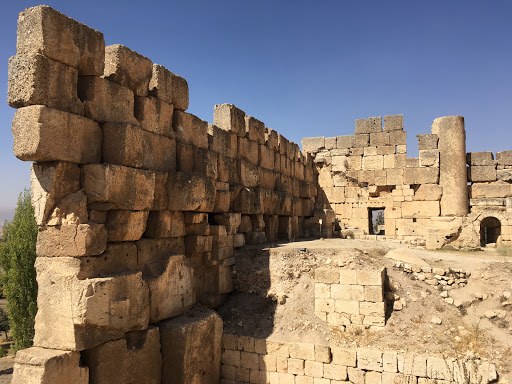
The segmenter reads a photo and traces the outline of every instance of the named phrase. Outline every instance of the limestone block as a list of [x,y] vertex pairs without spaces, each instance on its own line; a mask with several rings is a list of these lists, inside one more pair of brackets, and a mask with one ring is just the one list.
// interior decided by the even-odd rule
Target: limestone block
[[134,124],[138,123],[134,116],[134,95],[131,90],[118,84],[109,81],[103,78],[92,76],[79,76],[78,85],[78,95],[84,105],[84,112],[85,116],[99,122],[128,122]]
[[237,136],[214,125],[210,124],[208,126],[208,131],[209,149],[214,151],[225,157],[233,158],[237,157],[238,149],[238,143]]
[[174,110],[173,105],[166,102],[155,97],[143,97],[135,96],[134,103],[134,111],[135,117],[138,121],[142,129],[161,135],[169,137],[173,137],[174,133],[172,124],[173,120],[173,112]]
[[373,146],[382,146],[389,145],[390,143],[390,134],[387,132],[377,132],[375,133],[370,133],[370,145]]
[[336,300],[334,304],[335,306],[335,311],[340,313],[344,313],[354,315],[359,315],[360,313],[359,307],[361,302],[353,300],[349,301],[340,300]]
[[265,140],[265,124],[251,116],[245,116],[245,131],[247,136],[249,140],[256,142],[259,144],[264,144]]
[[330,138],[325,138],[325,149],[328,150],[337,149],[337,138],[335,137],[328,137]]
[[105,164],[87,164],[82,167],[82,184],[88,199],[89,207],[104,210],[111,209],[134,210],[149,210],[153,203],[155,187],[155,174],[149,171],[141,170],[122,166]]
[[265,232],[261,231],[250,231],[252,232],[247,232],[245,235],[245,241],[246,245],[254,245],[263,244],[267,242],[266,235],[265,237]]
[[109,276],[129,272],[138,272],[137,255],[137,248],[135,244],[130,242],[125,242],[123,243],[113,243],[107,244],[106,250],[100,255],[96,256],[82,257],[75,260],[78,260],[80,264],[78,273],[76,277],[80,280],[94,278],[104,276]]
[[149,95],[155,96],[159,99],[171,104],[173,104],[174,108],[183,111],[187,111],[189,104],[189,90],[187,81],[184,78],[173,73],[164,67],[158,64],[153,64],[152,75],[149,85]]
[[213,179],[217,179],[218,173],[218,156],[219,156],[216,152],[203,149],[194,148],[194,172],[201,174]]
[[384,116],[384,123],[383,130],[384,132],[393,131],[402,131],[403,129],[403,115],[390,115],[388,116]]
[[59,201],[52,210],[48,218],[47,225],[49,226],[72,225],[85,224],[88,222],[87,199],[83,191],[82,190],[70,194]]
[[117,44],[105,47],[105,59],[104,78],[131,89],[136,96],[147,96],[149,83],[152,76],[152,62],[147,58],[130,49],[123,45]]
[[470,198],[501,198],[508,197],[512,196],[512,185],[505,183],[475,183],[469,187],[469,194]]
[[204,236],[190,235],[185,237],[185,245],[187,253],[200,252],[208,252],[212,250],[212,236]]
[[180,171],[189,173],[194,172],[195,166],[195,153],[197,149],[193,145],[178,141],[176,143],[176,169]]
[[405,161],[405,167],[408,168],[418,168],[419,166],[419,158],[406,158]]
[[447,359],[439,357],[429,356],[427,359],[427,377],[434,379],[452,381],[453,379],[453,359]]
[[347,172],[347,171],[349,167],[349,163],[348,161],[349,157],[345,156],[335,156],[333,157],[332,158],[332,171],[335,172],[343,172],[343,173]]
[[433,150],[438,149],[438,135],[436,134],[419,134],[417,135],[419,150]]
[[249,140],[248,138],[242,137],[238,137],[238,154],[240,158],[247,160],[253,164],[257,165],[258,163],[259,150],[257,142]]
[[504,206],[505,204],[505,199],[503,198],[479,198],[477,199],[470,199],[470,205],[473,206],[484,206],[488,207],[493,206]]
[[9,59],[8,98],[8,104],[12,107],[17,108],[35,105],[44,105],[48,107],[80,115],[84,114],[84,106],[77,96],[78,70],[74,68],[53,60],[41,55],[38,54],[30,56],[24,56],[22,55],[14,56]]
[[264,145],[259,145],[259,150],[258,165],[266,169],[274,171],[274,153],[268,146]]
[[96,255],[100,254],[105,250],[107,241],[107,231],[103,224],[90,224],[68,225],[40,227],[39,229],[36,247],[36,252],[38,256],[45,257],[84,256]]
[[343,366],[352,367],[356,367],[356,363],[357,359],[356,350],[349,349],[345,348],[331,346],[332,358],[332,364]]
[[385,314],[385,303],[383,302],[368,302],[364,301],[366,302],[361,302],[359,306],[360,314],[363,315],[368,316],[379,317],[384,318]]
[[393,155],[396,153],[396,149],[395,145],[384,145],[386,146],[381,146],[377,147],[377,155]]
[[439,151],[437,150],[419,150],[419,163],[420,167],[438,167],[439,165]]
[[191,114],[176,110],[175,109],[173,116],[173,126],[176,133],[176,138],[182,141],[193,145],[198,148],[204,149],[208,149],[208,123]]
[[366,134],[380,132],[382,131],[382,117],[371,117],[366,119],[355,119],[355,134]]
[[103,74],[105,51],[105,45],[102,33],[74,20],[55,10],[45,5],[29,8],[20,14],[18,22],[17,54],[40,54],[78,69],[81,75],[95,75],[99,76]]
[[[262,202],[259,195],[255,190],[248,188],[243,188],[233,192],[232,210],[238,213],[253,214],[262,213]],[[283,204],[283,209],[287,208],[291,209],[291,199],[288,203],[290,204],[289,206]],[[283,203],[286,203],[285,198],[283,195]]]
[[153,262],[146,265],[148,271],[147,282],[150,294],[150,322],[155,323],[162,320],[181,315],[183,311],[191,307],[196,301],[195,281],[193,268],[190,260],[183,255],[173,255]]
[[215,195],[215,198],[213,212],[219,213],[220,212],[229,212],[230,208],[231,200],[231,192],[229,191],[222,191],[218,190]]
[[303,138],[301,141],[301,145],[303,150],[311,153],[315,153],[319,152],[322,148],[325,148],[325,137],[312,137],[310,138]]
[[485,151],[487,152],[470,152],[466,154],[466,160],[467,164],[471,166],[475,165],[480,166],[488,166],[495,165],[498,163],[497,162],[494,158],[493,152],[489,151]]
[[511,166],[512,166],[512,151],[502,151],[496,153],[496,158],[498,165]]
[[331,297],[335,299],[350,301],[354,300],[357,301],[364,301],[364,290],[363,286],[359,285],[349,285],[333,284],[331,287]]
[[173,174],[169,174],[168,185],[168,193],[169,205],[168,209],[172,211],[195,211],[208,212],[212,210],[215,199],[215,188],[211,179],[197,174],[189,174],[177,172]]
[[337,136],[336,141],[338,150],[339,149],[352,148],[353,144],[354,136],[352,135],[343,135],[341,136]]
[[278,141],[277,132],[273,130],[270,128],[266,127],[265,130],[265,144],[271,149],[275,152],[277,152],[279,148],[278,147]]
[[442,194],[443,188],[436,184],[422,184],[415,192],[413,199],[415,201],[440,201]]
[[85,351],[82,353],[84,362],[90,367],[90,384],[123,383],[132,382],[154,384],[160,384],[162,379],[162,360],[159,328],[152,326],[145,331],[133,332],[127,333],[125,337],[119,340],[111,341]]
[[383,295],[383,286],[364,286],[364,301],[371,302],[381,302],[384,300]]
[[57,202],[68,195],[78,191],[80,187],[80,170],[78,166],[74,164],[66,162],[56,162],[52,163],[33,163],[31,166],[31,196],[34,209],[35,218],[38,225],[45,223]]
[[166,268],[169,255],[179,255],[185,253],[185,246],[184,237],[177,237],[175,238],[170,238],[154,239],[144,238],[136,242],[137,250],[137,255],[138,269],[143,271],[144,275],[158,275]]
[[416,168],[408,168],[404,169],[404,184],[437,184],[439,180],[439,168],[435,167],[420,167]]
[[382,268],[377,270],[366,270],[360,269],[356,270],[357,284],[368,286],[383,286],[386,274],[386,268]]
[[[162,383],[190,383],[194,382],[206,384],[216,384],[220,382],[221,352],[222,331],[223,327],[222,320],[215,312],[205,310],[194,312],[188,315],[160,323],[160,329],[163,361],[165,361],[162,371]],[[229,360],[227,354],[222,360]],[[239,356],[240,352],[234,351]]]
[[383,155],[379,155],[375,156],[363,156],[362,161],[362,168],[365,170],[374,170],[383,169],[384,167],[384,159]]
[[220,104],[215,106],[214,111],[214,120],[213,124],[224,130],[229,131],[241,137],[245,136],[245,113],[233,105],[231,104]]
[[54,258],[38,257],[35,264],[38,284],[38,312],[36,316],[34,346],[48,348],[57,348],[67,350],[83,350],[112,339],[122,337],[123,333],[133,330],[145,329],[149,321],[149,295],[147,285],[142,279],[142,273],[132,273],[112,277],[77,280],[82,264],[79,259],[70,257]]
[[395,168],[391,168],[393,169],[387,169],[386,172],[386,184],[389,185],[402,185],[403,183],[403,173],[404,173],[403,169]]
[[358,134],[351,137],[353,137],[352,144],[353,148],[361,148],[369,146],[370,139],[370,135],[367,133],[363,134]]
[[290,146],[290,142],[284,136],[279,133],[277,134],[278,138],[278,141],[279,153],[289,159],[293,159],[294,157],[294,152],[293,154],[288,151],[292,148]]
[[89,384],[89,368],[80,365],[80,354],[76,352],[58,350],[33,347],[18,351],[16,358],[12,380],[12,384],[66,384],[71,382],[78,384]]
[[265,169],[266,168],[257,167],[258,175],[258,186],[265,189],[269,190],[273,190],[275,189],[276,179],[276,174],[272,171]]
[[426,218],[431,217],[440,216],[440,210],[439,201],[406,201],[402,203],[402,218],[419,218],[424,217]]
[[228,227],[234,227],[238,228],[241,224],[241,214],[239,213],[224,213],[226,214],[215,215],[214,218],[215,222],[219,225],[222,225]]
[[[403,357],[399,356],[399,363],[398,368],[400,373],[402,373],[406,375],[410,375],[423,377],[427,377],[427,358],[426,356],[409,353],[404,356]],[[400,360],[404,360],[402,364],[400,364]]]
[[259,183],[259,176],[258,167],[252,163],[248,161],[242,159],[239,163],[240,169],[239,174],[240,172],[240,181],[243,186],[248,187],[257,187]]
[[363,148],[363,156],[375,156],[378,154],[377,151],[377,147],[375,146],[369,146],[371,147],[367,147]]
[[108,242],[131,241],[135,241],[140,239],[146,229],[146,223],[149,215],[149,211],[135,211],[109,210],[107,216],[105,226],[108,231]]
[[468,181],[473,182],[491,182],[496,181],[497,177],[496,165],[487,165],[485,166],[471,166],[467,168],[468,176]]
[[166,172],[174,171],[176,167],[176,143],[173,139],[150,132],[145,131],[138,126],[127,123],[106,123],[102,125],[103,133],[103,140],[102,153],[103,161],[107,163]]
[[504,169],[502,170],[497,170],[497,180],[505,182],[510,183],[512,182],[512,169]]
[[168,204],[167,197],[167,192],[166,190],[168,175],[167,173],[159,172],[155,172],[155,180],[154,199],[151,210],[163,210],[167,209]]
[[369,349],[364,349],[360,348],[362,349],[357,349],[357,368],[371,371],[382,372],[383,370],[383,353],[380,351]]
[[78,115],[61,111],[43,106],[31,106],[18,109],[15,114],[12,122],[13,148],[15,156],[24,161],[37,161],[44,162],[61,160],[80,164],[87,163],[96,163],[101,161],[101,130],[96,122]]

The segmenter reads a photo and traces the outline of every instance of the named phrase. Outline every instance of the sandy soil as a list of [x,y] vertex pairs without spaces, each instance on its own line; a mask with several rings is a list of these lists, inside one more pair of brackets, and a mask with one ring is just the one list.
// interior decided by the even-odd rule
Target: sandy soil
[[[512,360],[512,306],[502,307],[503,293],[512,291],[512,258],[502,257],[495,250],[468,253],[454,252],[433,252],[392,242],[334,239],[289,243],[267,248],[249,247],[236,253],[236,263],[233,274],[236,290],[218,311],[224,319],[226,331],[244,335],[287,341],[358,346],[372,346],[402,351],[414,351],[452,356],[480,356],[494,361],[501,376],[500,382],[512,382],[510,371]],[[313,273],[317,266],[333,265],[351,268],[370,266],[386,266],[393,290],[405,303],[403,310],[391,312],[385,328],[379,331],[361,330],[341,332],[338,328],[331,327],[317,318],[314,313],[314,288]],[[461,269],[471,273],[466,287],[450,291],[450,296],[465,302],[465,306],[460,309],[446,302],[435,288],[394,267],[395,259],[400,259],[405,262],[443,268]],[[506,311],[505,317],[489,319],[484,315],[490,311]],[[431,321],[434,316],[442,320],[442,325],[435,325]],[[385,256],[390,252],[394,259]]]

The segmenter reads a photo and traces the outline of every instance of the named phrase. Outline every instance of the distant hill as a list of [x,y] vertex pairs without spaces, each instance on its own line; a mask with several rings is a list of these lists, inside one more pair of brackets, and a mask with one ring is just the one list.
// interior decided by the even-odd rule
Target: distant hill
[[0,230],[3,226],[5,221],[10,221],[13,219],[15,208],[0,207]]

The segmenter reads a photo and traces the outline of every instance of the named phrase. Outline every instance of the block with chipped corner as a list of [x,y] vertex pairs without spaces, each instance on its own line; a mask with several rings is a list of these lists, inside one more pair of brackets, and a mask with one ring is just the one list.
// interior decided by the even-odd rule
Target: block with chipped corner
[[174,137],[174,133],[172,125],[174,108],[173,105],[152,96],[148,97],[143,97],[135,96],[134,106],[135,110],[135,116],[142,128],[147,131],[156,133],[163,136]]
[[245,136],[245,113],[232,104],[221,104],[215,105],[214,112],[214,119],[213,124],[224,130],[229,131],[239,136]]
[[14,56],[9,59],[8,96],[8,103],[11,107],[18,108],[33,105],[44,105],[48,107],[80,115],[84,115],[84,107],[77,94],[78,73],[77,69],[71,67],[38,54],[32,56],[20,55]]
[[443,188],[436,184],[421,184],[415,192],[413,198],[414,201],[440,201],[442,194]]
[[122,339],[110,341],[87,350],[82,353],[84,362],[90,367],[90,382],[97,384],[126,383],[136,383],[161,384],[162,360],[159,328],[151,325],[147,330],[141,331],[129,332]]
[[155,185],[155,175],[153,172],[126,167],[117,165],[103,164],[87,164],[82,167],[82,186],[88,198],[88,202],[89,208],[104,210],[112,209],[133,210],[149,210],[153,204]]
[[37,161],[41,162],[60,161],[67,161],[80,164],[87,163],[99,163],[101,159],[101,141],[102,133],[98,124],[92,120],[70,113],[61,111],[43,106],[38,105],[21,108],[17,110],[12,121],[13,147],[15,156],[24,161]]
[[17,33],[17,53],[31,55],[40,54],[70,66],[78,69],[81,75],[94,75],[99,76],[103,74],[105,51],[105,43],[102,33],[72,19],[46,5],[41,5],[27,9],[19,14]]
[[81,190],[77,192],[69,194],[58,202],[52,210],[49,216],[49,218],[46,224],[50,226],[70,225],[87,224],[88,220],[87,202],[87,198],[84,192]]
[[105,47],[105,59],[104,78],[113,82],[117,83],[130,89],[138,96],[147,96],[149,84],[152,76],[152,64],[151,60],[132,50],[123,45],[117,44]]
[[35,218],[38,225],[45,223],[56,203],[61,199],[79,190],[80,186],[80,168],[75,164],[67,162],[49,162],[47,163],[33,163],[31,166],[31,196],[34,209]]
[[325,148],[325,137],[311,137],[309,138],[303,138],[301,141],[302,149],[305,151],[312,153],[316,153],[320,151],[321,149]]
[[115,276],[80,280],[76,277],[80,274],[81,263],[78,258],[67,257],[57,258],[38,257],[35,264],[38,284],[38,311],[35,322],[34,346],[46,348],[56,348],[66,350],[82,350],[93,347],[109,340],[119,338],[125,333],[134,330],[147,329],[150,313],[148,285],[143,281],[141,272],[131,273]]
[[251,116],[245,116],[245,128],[246,134],[249,140],[257,142],[259,144],[264,144],[265,140],[265,124],[257,119]]
[[207,384],[216,384],[220,382],[221,350],[223,323],[221,318],[212,310],[197,310],[189,312],[183,316],[160,323],[160,329],[162,348],[162,356],[165,362],[162,372],[162,384],[182,384],[196,382]]
[[84,115],[100,123],[107,122],[126,122],[136,124],[138,123],[134,116],[134,93],[129,89],[106,79],[94,76],[79,76],[78,85],[78,95],[84,105]]
[[145,278],[149,287],[150,297],[150,322],[153,323],[181,315],[183,311],[189,308],[196,303],[196,298],[194,272],[190,260],[183,255],[174,255],[169,257],[165,257],[145,265],[147,273]]
[[177,139],[193,145],[198,148],[204,149],[208,149],[208,123],[193,115],[176,109],[173,116],[173,127]]
[[80,353],[72,351],[68,351],[32,347],[19,351],[16,355],[12,384],[65,384],[69,383],[80,384],[85,384],[89,383],[89,368],[84,366],[80,362]]
[[189,90],[187,81],[184,78],[173,73],[164,67],[158,64],[153,64],[152,71],[152,76],[149,85],[149,95],[151,95],[170,104],[173,104],[175,108],[182,111],[187,111],[189,104]]
[[133,241],[139,240],[145,232],[147,219],[148,219],[149,211],[138,211],[116,210],[109,210],[107,214],[107,219],[105,225],[108,232],[107,240],[110,242]]
[[90,223],[90,224],[67,225],[39,227],[36,246],[36,252],[38,256],[43,257],[89,256],[94,255],[99,255],[105,250],[107,242],[107,231],[103,224]]
[[169,204],[168,209],[172,211],[191,211],[208,212],[212,211],[215,200],[215,189],[212,180],[199,174],[189,174],[181,172],[177,172],[169,175],[167,186]]

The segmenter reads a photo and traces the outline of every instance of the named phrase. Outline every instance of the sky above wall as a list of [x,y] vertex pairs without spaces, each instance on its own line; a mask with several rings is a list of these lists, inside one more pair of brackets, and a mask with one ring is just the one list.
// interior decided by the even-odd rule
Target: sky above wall
[[[232,103],[297,143],[304,137],[354,134],[354,119],[404,113],[404,126],[408,133],[408,157],[417,156],[417,133],[429,133],[434,118],[449,115],[461,115],[465,117],[468,152],[512,150],[512,136],[509,115],[512,110],[512,2],[508,0],[350,1],[203,0],[187,1],[97,1],[46,0],[46,4],[104,33],[106,44],[123,44],[187,79],[190,91],[190,112],[212,123],[214,104]],[[0,222],[9,218],[20,192],[30,185],[30,164],[16,159],[12,153],[11,121],[15,110],[6,105],[8,58],[15,54],[17,17],[21,10],[41,3],[35,1],[2,1],[0,16],[0,154]]]

